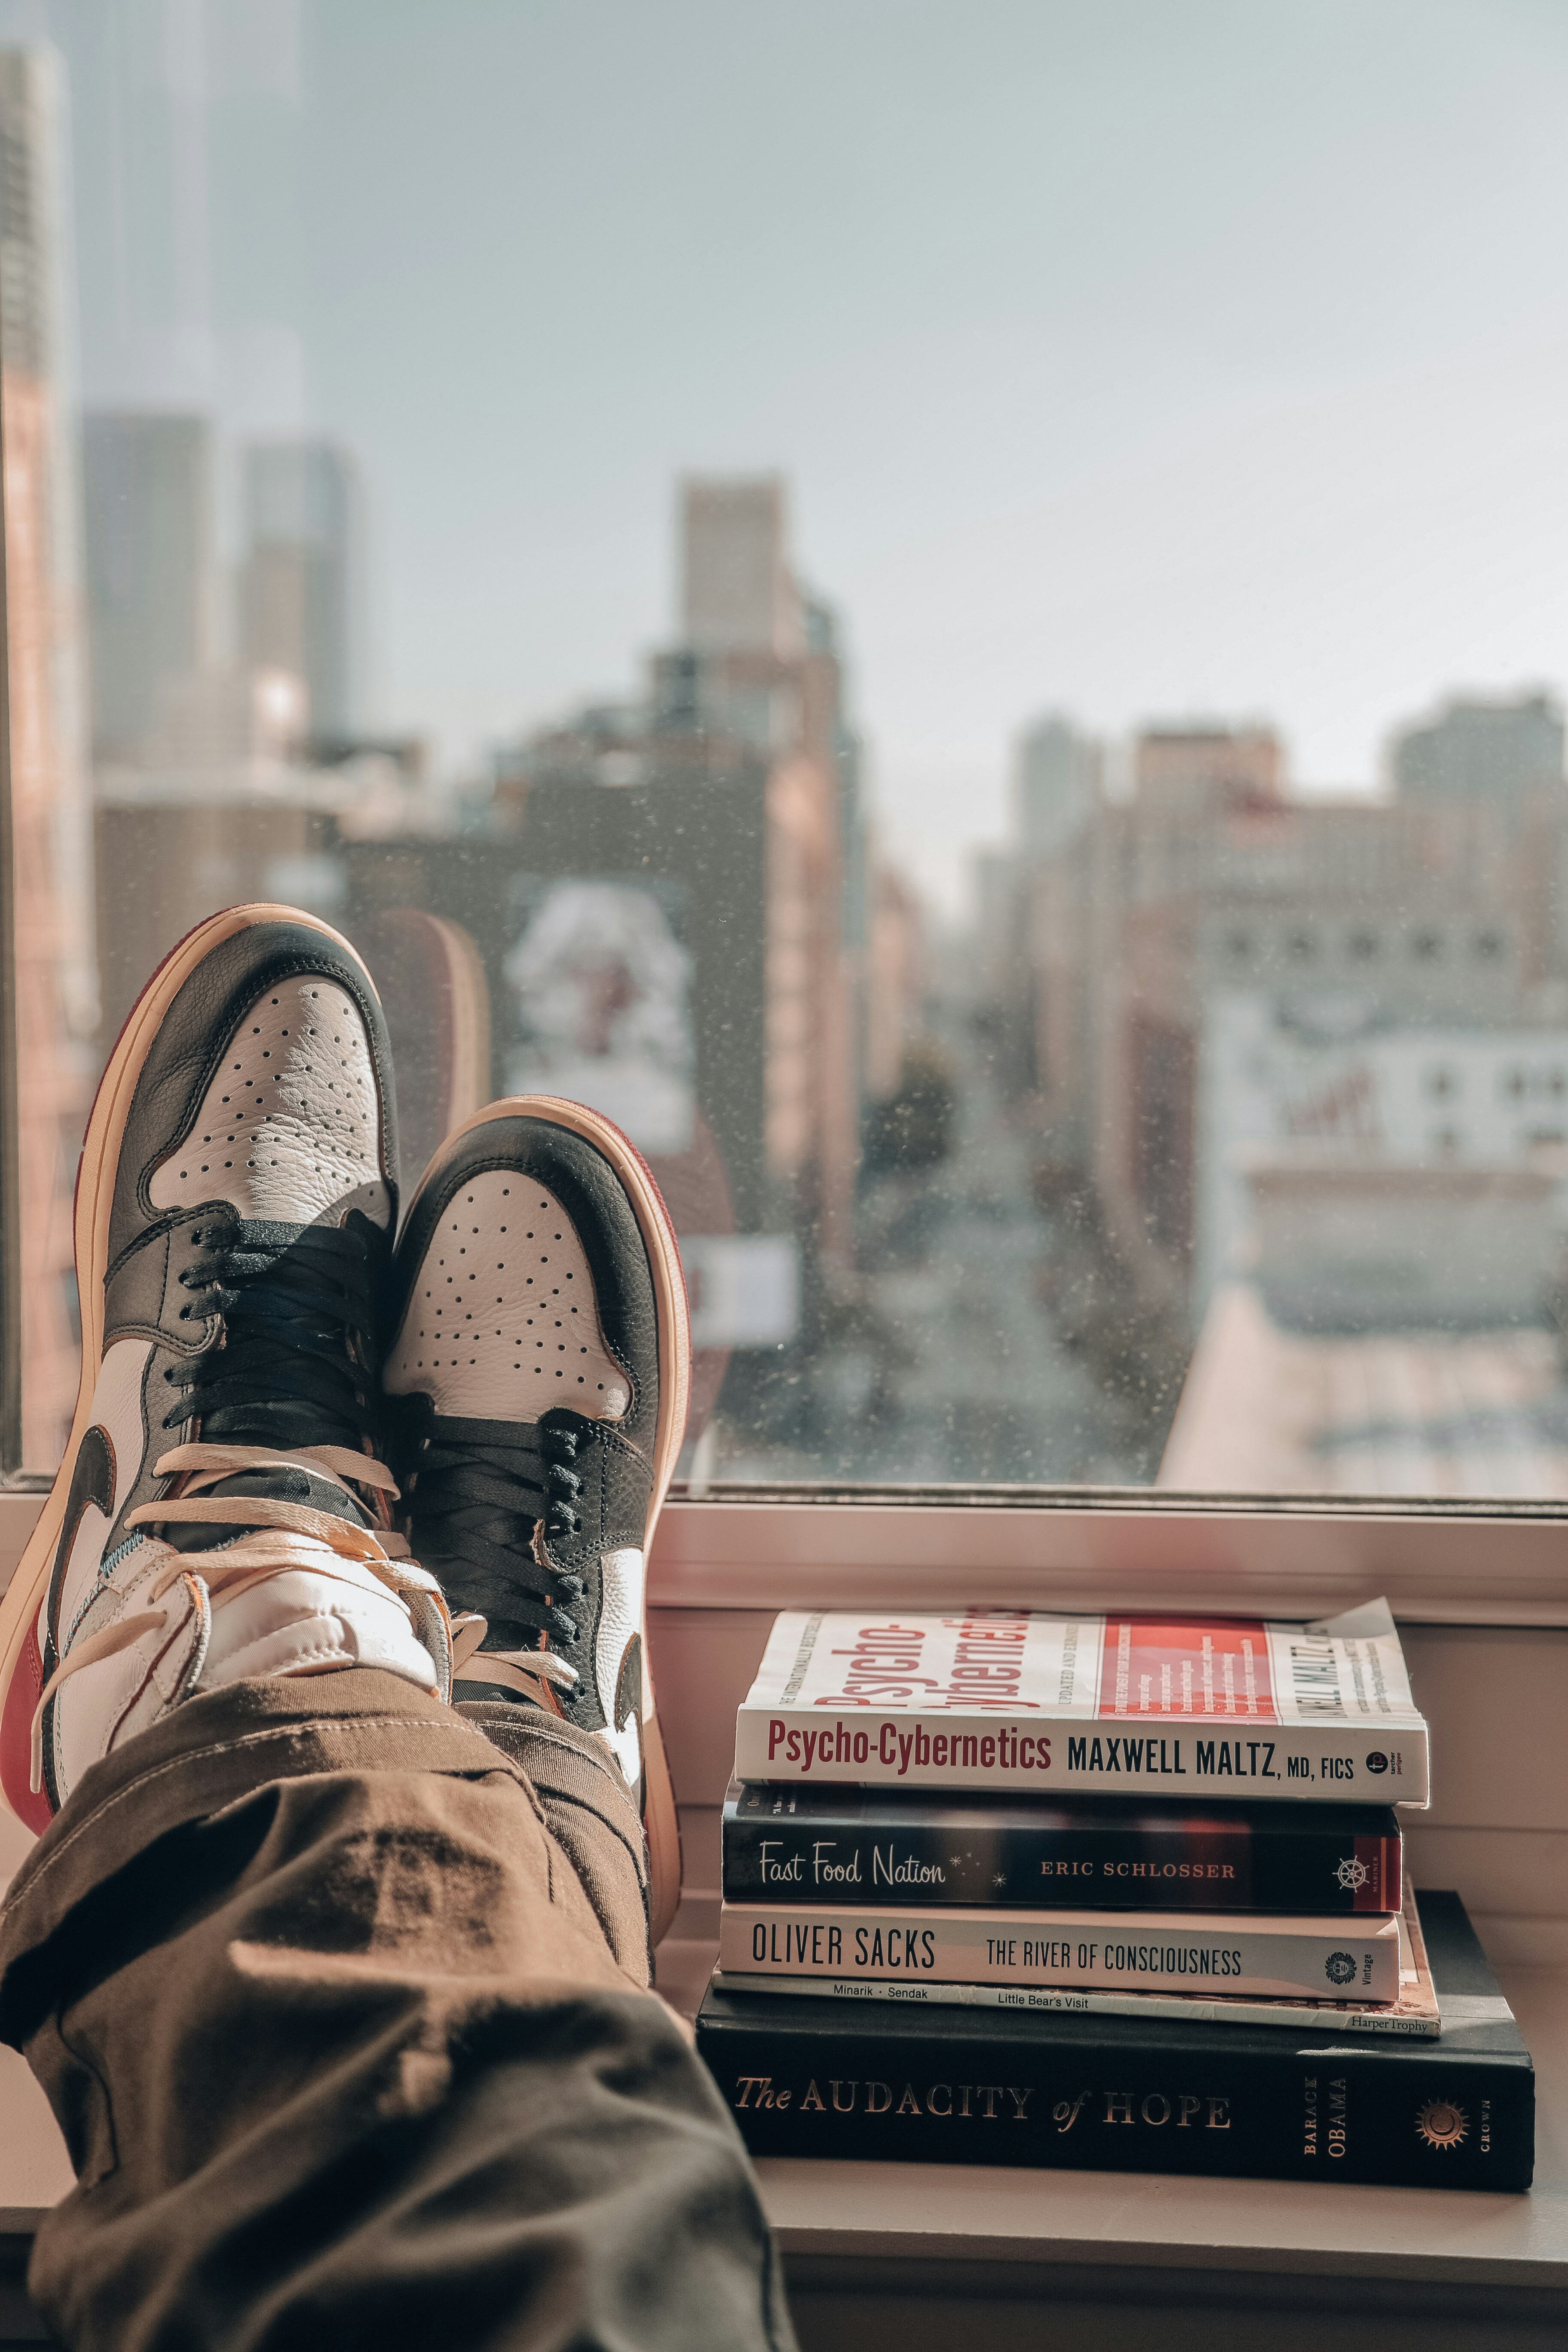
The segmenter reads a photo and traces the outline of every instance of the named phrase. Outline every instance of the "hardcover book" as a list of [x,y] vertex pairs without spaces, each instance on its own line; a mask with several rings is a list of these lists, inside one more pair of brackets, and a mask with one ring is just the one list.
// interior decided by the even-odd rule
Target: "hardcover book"
[[724,1903],[720,1922],[720,1968],[787,1979],[795,1976],[917,1983],[1228,1992],[1267,1998],[1306,1998],[1354,1992],[1365,2000],[1391,2002],[1398,1997],[1400,1964],[1398,1925],[1395,1916],[1325,1920],[1250,1913],[1217,1919],[1210,1914],[994,1911],[942,1906],[895,1908]]
[[1384,1601],[1310,1624],[1126,1615],[1081,1617],[1007,1609],[950,1613],[785,1612],[776,1621],[753,1686],[738,1710],[735,1777],[747,1782],[896,1785],[915,1788],[1154,1795],[1205,1805],[1222,1800],[1428,1802],[1427,1728],[1415,1706],[1396,1633]]
[[1141,1800],[1087,1798],[1064,1804],[1029,1797],[731,1782],[722,1813],[722,1891],[731,1901],[985,1906],[999,1907],[1273,1911],[1330,1916],[1396,1912],[1402,1906],[1402,1839],[1396,1814],[1388,1807],[1158,1804]]
[[1455,1895],[1421,1894],[1417,1906],[1446,2025],[1438,2040],[1357,2038],[1288,2026],[1236,2028],[1179,2020],[1005,2011],[727,1993],[709,1989],[697,2019],[698,2045],[753,2154],[984,2163],[1303,2179],[1327,2179],[1516,2191],[1529,2188],[1533,2169],[1534,2082],[1531,2060]]
[[[1400,1917],[1400,1975],[1398,1998],[1390,2003],[1240,1995],[1221,1992],[1107,1990],[835,1977],[791,1976],[788,1988],[793,1997],[945,2005],[1154,2018],[1226,2025],[1279,2025],[1357,2035],[1367,2033],[1435,2038],[1441,2031],[1441,2015],[1412,1896]],[[715,1990],[728,1993],[777,1993],[777,1976],[720,1969],[711,1977]]]

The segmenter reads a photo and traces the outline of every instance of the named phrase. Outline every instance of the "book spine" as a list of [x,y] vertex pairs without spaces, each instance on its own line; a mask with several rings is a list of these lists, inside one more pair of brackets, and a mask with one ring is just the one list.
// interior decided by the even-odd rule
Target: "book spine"
[[1216,1927],[1208,1918],[1174,1927],[1166,1919],[1068,1918],[930,1909],[861,1912],[828,1906],[734,1906],[725,1903],[720,1916],[720,1967],[786,1979],[802,1977],[1138,1990],[1224,1992],[1253,1997],[1308,1999],[1353,1996],[1363,2000],[1394,2002],[1400,1992],[1400,1945],[1394,1920],[1377,1921],[1375,1935],[1354,1923],[1334,1922],[1313,1933],[1305,1922],[1289,1922],[1290,1932],[1266,1932],[1255,1915]]
[[[1192,1994],[1119,1994],[1086,1990],[1047,1990],[970,1984],[909,1984],[835,1978],[792,1977],[787,1987],[790,1999],[806,1997],[903,2005],[999,2009],[1037,2012],[1119,2016],[1193,2024],[1289,2026],[1298,2030],[1376,2035],[1397,2039],[1436,2039],[1442,2030],[1439,2015],[1397,2009],[1331,2008],[1327,2014],[1310,2012],[1300,2003],[1228,1998],[1209,2000]],[[715,1989],[725,1993],[778,1993],[781,1989],[775,1977],[723,1971],[714,1978]]]
[[1112,1828],[1095,1823],[953,1830],[936,1803],[922,1817],[879,1823],[727,1812],[723,1825],[722,1892],[733,1901],[847,1900],[858,1905],[969,1904],[1039,1908],[1261,1910],[1328,1915],[1396,1912],[1402,1907],[1402,1843],[1398,1834],[1353,1836],[1295,1826],[1296,1816],[1281,1814],[1279,1833],[1258,1828],[1244,1837],[1205,1835],[1202,1827]]
[[1268,2054],[1226,2048],[1217,2036],[1199,2051],[1097,2043],[1089,2032],[1068,2051],[1026,2050],[1015,2039],[945,2041],[930,2030],[862,2036],[815,2022],[831,2005],[801,2003],[798,2021],[745,2022],[738,2000],[698,2019],[698,2046],[753,2155],[990,2164],[1447,2187],[1516,2192],[1529,2188],[1533,2171],[1533,2075],[1524,2063],[1444,2057],[1441,2042]]
[[777,1784],[832,1784],[1067,1793],[1142,1794],[1206,1802],[1222,1799],[1425,1804],[1429,1801],[1426,1725],[1404,1722],[1385,1729],[1360,1725],[1259,1723],[1237,1717],[1216,1718],[1213,1727],[1190,1719],[1157,1731],[1132,1727],[1137,1718],[1005,1717],[955,1712],[930,1715],[817,1706],[810,1710],[766,1708],[745,1700],[738,1710],[734,1773],[742,1780]]

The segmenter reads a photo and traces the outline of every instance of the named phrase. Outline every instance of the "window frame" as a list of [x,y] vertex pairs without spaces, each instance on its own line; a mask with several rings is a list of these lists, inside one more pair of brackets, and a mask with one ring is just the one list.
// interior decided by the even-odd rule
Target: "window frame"
[[813,1606],[944,1608],[961,1587],[965,1604],[1093,1611],[1107,1606],[1310,1619],[1382,1595],[1405,1623],[1568,1628],[1568,1504],[1386,1498],[1266,1497],[1110,1490],[960,1487],[713,1486],[700,1499],[674,1491],[657,1532],[649,1572],[650,1607],[702,1611]]

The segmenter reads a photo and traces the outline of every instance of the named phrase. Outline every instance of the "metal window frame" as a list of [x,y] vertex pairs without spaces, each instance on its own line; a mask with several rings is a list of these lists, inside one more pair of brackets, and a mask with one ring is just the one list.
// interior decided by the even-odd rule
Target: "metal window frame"
[[1383,1596],[1405,1624],[1568,1629],[1568,1507],[1300,1497],[1268,1501],[1247,1496],[971,1488],[836,1489],[726,1487],[692,1501],[677,1491],[663,1513],[649,1563],[649,1606],[667,1611],[729,1612],[795,1607],[941,1609],[953,1604],[1074,1610],[1118,1607],[1310,1619]]

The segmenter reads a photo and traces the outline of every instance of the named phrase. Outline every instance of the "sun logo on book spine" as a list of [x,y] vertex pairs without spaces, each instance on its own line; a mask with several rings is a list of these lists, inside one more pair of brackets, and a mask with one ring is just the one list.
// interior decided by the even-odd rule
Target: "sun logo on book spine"
[[1419,2111],[1415,2119],[1415,2131],[1428,2147],[1437,2149],[1450,2149],[1458,2146],[1468,2137],[1468,2122],[1467,2110],[1450,2101],[1436,2100],[1429,2103]]
[[1367,1884],[1370,1874],[1368,1865],[1359,1858],[1348,1857],[1339,1863],[1336,1874],[1340,1887],[1347,1891],[1358,1891]]

